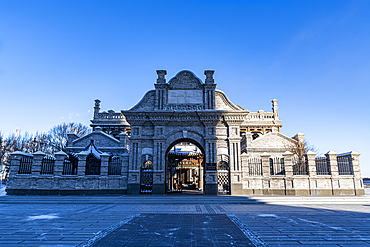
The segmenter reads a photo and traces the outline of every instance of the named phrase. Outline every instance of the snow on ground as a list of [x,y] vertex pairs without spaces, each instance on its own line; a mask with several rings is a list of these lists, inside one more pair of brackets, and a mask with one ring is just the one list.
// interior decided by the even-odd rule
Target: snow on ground
[[31,216],[27,216],[29,217],[25,220],[32,220],[47,219],[55,219],[60,217],[56,215],[58,214],[46,214],[48,215],[43,215]]
[[1,180],[0,182],[0,196],[5,196],[6,194],[6,190],[5,192],[6,186],[5,185],[1,183]]

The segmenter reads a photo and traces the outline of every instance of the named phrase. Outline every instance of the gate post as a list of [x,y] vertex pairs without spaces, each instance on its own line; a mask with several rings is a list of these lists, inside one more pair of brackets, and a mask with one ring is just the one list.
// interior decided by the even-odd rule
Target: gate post
[[56,157],[54,168],[54,175],[60,177],[62,175],[63,169],[64,161],[67,156],[66,152],[60,151],[56,153],[55,154],[55,159]]
[[33,161],[32,172],[32,176],[39,176],[41,171],[42,161],[45,155],[46,154],[40,151],[36,151],[38,152],[33,153],[34,158]]
[[338,153],[337,153],[333,151],[330,151],[325,154],[325,155],[327,158],[330,166],[331,178],[332,184],[331,182],[332,190],[332,195],[340,195],[339,184],[339,176],[337,158]]
[[352,151],[350,153],[350,157],[352,161],[354,181],[354,185],[355,195],[365,195],[363,183],[360,168],[360,164],[359,159],[360,153],[359,153]]
[[295,195],[295,191],[293,177],[293,163],[292,161],[293,155],[294,154],[289,151],[286,151],[286,152],[282,154],[284,158],[285,170],[286,177],[285,178],[285,185],[286,195]]
[[265,152],[260,155],[260,156],[262,160],[262,174],[263,178],[262,183],[262,191],[264,195],[268,195],[271,193],[270,186],[270,164],[269,159],[271,155],[266,152]]

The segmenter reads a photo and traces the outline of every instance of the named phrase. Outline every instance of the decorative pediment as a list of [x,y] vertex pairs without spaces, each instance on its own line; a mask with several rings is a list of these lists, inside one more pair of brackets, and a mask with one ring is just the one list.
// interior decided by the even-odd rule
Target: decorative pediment
[[181,71],[173,78],[169,81],[169,89],[202,89],[202,83],[200,79],[195,76],[192,72],[188,71]]
[[252,141],[250,146],[248,147],[259,148],[286,148],[290,146],[292,144],[296,143],[297,141],[280,133],[269,133],[259,137]]
[[[142,99],[135,105],[128,110],[130,111],[149,111],[154,109],[155,103],[155,94],[156,96],[155,90],[150,90],[152,91],[148,91]],[[124,115],[124,112],[123,113]]]
[[99,147],[120,147],[122,143],[118,140],[102,131],[93,131],[93,132],[83,137],[77,139],[72,142],[72,146],[70,147],[85,147],[90,144],[93,139],[95,145]]
[[225,93],[219,90],[215,90],[215,94],[216,110],[222,110],[239,111],[243,111],[243,109],[241,107],[234,104],[229,100]]

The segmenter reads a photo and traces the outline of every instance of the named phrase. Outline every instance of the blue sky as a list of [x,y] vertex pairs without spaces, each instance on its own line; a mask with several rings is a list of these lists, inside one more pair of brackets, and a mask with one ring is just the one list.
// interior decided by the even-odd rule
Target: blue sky
[[332,150],[339,152],[354,150],[362,154],[360,159],[364,176],[370,176],[370,144],[368,103],[370,90],[370,1],[165,1],[10,1],[0,0],[0,128],[4,134],[14,133],[17,125],[22,132],[46,131],[54,125],[71,121],[89,124],[95,99],[101,99],[102,110],[119,110],[128,108],[137,103],[148,90],[152,89],[155,82],[157,69],[167,69],[167,81],[181,70],[191,70],[202,79],[204,70],[215,69],[215,81],[234,103],[252,111],[264,110],[271,111],[271,100],[277,98],[279,102],[280,117],[283,121],[282,133],[292,136],[299,132],[306,133],[306,139],[323,153]]

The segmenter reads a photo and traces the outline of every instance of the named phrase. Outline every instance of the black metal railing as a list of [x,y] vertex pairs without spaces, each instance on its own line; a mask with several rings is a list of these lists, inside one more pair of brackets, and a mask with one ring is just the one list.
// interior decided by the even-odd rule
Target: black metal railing
[[305,157],[298,157],[300,158],[293,159],[293,175],[308,175],[308,163]]
[[42,159],[41,168],[40,174],[43,175],[50,175],[54,174],[54,172],[55,158],[46,156]]
[[349,156],[338,156],[337,159],[338,169],[339,175],[354,175],[353,170],[352,158]]
[[28,175],[32,173],[32,158],[30,157],[22,157],[22,160],[21,158],[18,174],[28,174]]
[[269,159],[270,167],[270,175],[285,175],[285,169],[284,158],[280,158],[276,157],[277,158],[271,158]]
[[69,152],[68,157],[66,157],[63,163],[63,168],[62,175],[77,175],[78,161],[78,157],[76,154],[70,153]]
[[330,163],[328,161],[326,157],[318,157],[315,159],[316,169],[316,174],[319,175],[331,175]]
[[248,160],[249,166],[249,176],[262,176],[262,160],[259,158],[251,158]]
[[121,172],[122,164],[121,160],[119,156],[111,156],[109,160],[108,167],[108,175],[121,175]]

